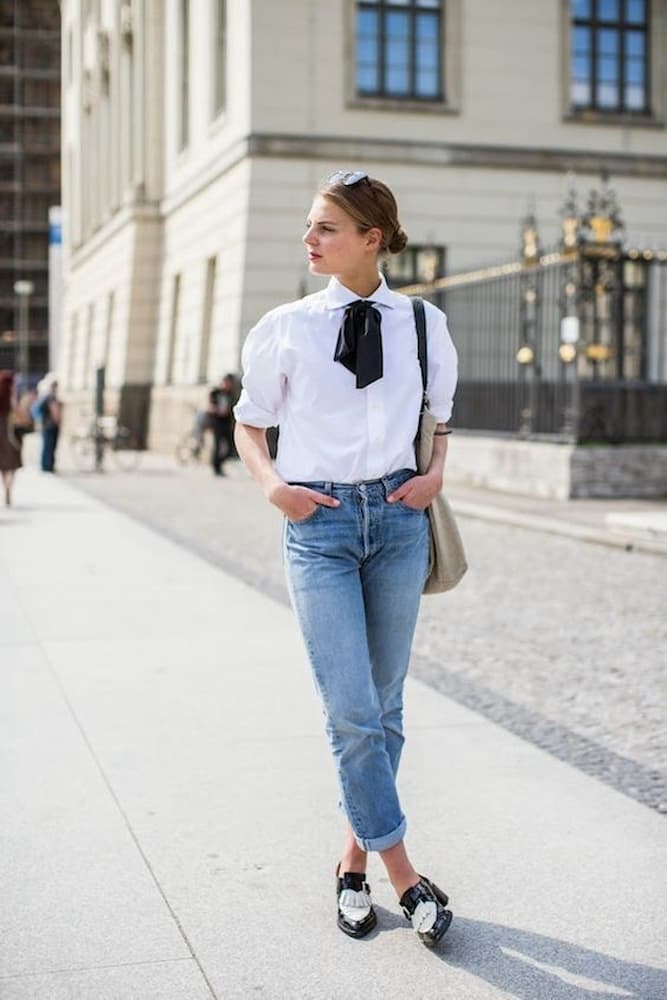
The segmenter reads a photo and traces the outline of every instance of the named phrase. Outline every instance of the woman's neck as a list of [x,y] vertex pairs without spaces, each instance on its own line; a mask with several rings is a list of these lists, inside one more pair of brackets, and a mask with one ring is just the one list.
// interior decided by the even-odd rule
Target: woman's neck
[[361,298],[370,298],[378,288],[381,283],[378,272],[376,267],[371,272],[357,273],[348,275],[340,274],[336,276],[340,283],[353,292]]

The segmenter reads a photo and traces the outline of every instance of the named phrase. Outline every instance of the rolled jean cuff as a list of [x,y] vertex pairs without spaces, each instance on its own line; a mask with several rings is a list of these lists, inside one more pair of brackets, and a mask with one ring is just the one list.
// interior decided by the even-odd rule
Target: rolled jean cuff
[[362,838],[354,834],[355,839],[359,847],[365,851],[373,851],[378,852],[387,850],[395,846],[403,840],[405,836],[407,825],[407,820],[403,818],[399,826],[389,833],[381,837],[373,838]]

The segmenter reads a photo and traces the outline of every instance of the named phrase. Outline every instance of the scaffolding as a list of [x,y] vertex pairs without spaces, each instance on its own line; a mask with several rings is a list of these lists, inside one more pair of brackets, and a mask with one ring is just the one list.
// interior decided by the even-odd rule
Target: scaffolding
[[28,369],[32,378],[44,373],[48,364],[48,209],[60,203],[60,82],[61,68],[60,45],[60,9],[57,0],[3,0],[0,4],[0,368],[18,368],[19,353],[20,303],[13,286],[18,281],[31,281],[34,287],[28,306]]

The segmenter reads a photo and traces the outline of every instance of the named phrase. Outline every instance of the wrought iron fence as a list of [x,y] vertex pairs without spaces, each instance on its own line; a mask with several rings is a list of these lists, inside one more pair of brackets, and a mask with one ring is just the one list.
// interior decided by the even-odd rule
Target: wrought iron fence
[[667,254],[585,245],[570,253],[551,253],[528,265],[518,262],[438,279],[427,285],[414,285],[400,290],[429,298],[446,311],[459,354],[460,379],[453,423],[461,428],[506,433],[527,437],[548,436],[570,441],[667,441]]

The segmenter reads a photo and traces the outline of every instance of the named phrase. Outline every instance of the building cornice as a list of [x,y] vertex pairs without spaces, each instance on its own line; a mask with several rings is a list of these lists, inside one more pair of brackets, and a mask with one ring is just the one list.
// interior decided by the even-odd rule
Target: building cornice
[[222,153],[205,162],[204,166],[185,180],[173,191],[165,195],[160,204],[161,211],[165,217],[181,207],[220,177],[245,161],[249,155],[249,136],[232,142]]
[[462,166],[503,169],[541,170],[559,173],[570,171],[595,174],[604,169],[616,176],[631,176],[651,178],[667,178],[667,156],[657,156],[558,149],[547,150],[525,147],[416,142],[395,140],[260,133],[252,133],[229,144],[223,155],[218,155],[161,200],[160,207],[164,217],[180,208],[223,175],[251,157],[318,159],[348,163],[374,161],[412,165],[447,166]]
[[406,165],[473,167],[492,169],[514,169],[535,171],[597,173],[603,169],[616,176],[667,178],[667,156],[552,148],[546,149],[530,147],[420,142],[349,137],[337,137],[255,133],[248,136],[248,152],[249,156],[332,160],[347,163],[371,161],[400,163]]
[[165,196],[160,202],[134,203],[119,210],[71,254],[70,267],[77,268],[123,227],[140,219],[161,219],[180,208],[223,175],[249,158],[295,158],[309,160],[325,160],[348,164],[370,161],[401,164],[406,166],[465,167],[492,169],[590,173],[598,173],[603,169],[614,175],[658,179],[667,178],[667,157],[619,153],[472,144],[431,143],[394,140],[260,133],[254,133],[235,142],[220,156],[209,162],[175,191]]
[[89,258],[93,256],[119,232],[128,226],[138,221],[162,221],[158,203],[153,202],[127,204],[119,209],[87,238],[82,244],[72,248],[69,258],[68,270],[73,270],[84,264]]

